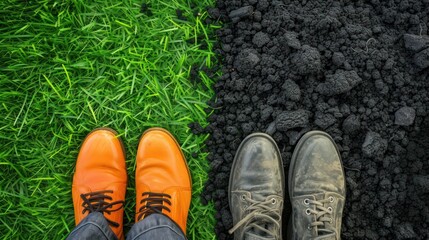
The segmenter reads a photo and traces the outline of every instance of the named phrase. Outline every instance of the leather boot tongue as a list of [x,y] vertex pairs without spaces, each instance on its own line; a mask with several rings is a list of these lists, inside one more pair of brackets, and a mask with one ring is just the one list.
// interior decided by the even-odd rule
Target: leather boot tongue
[[271,237],[269,237],[259,236],[253,233],[249,232],[245,232],[244,235],[244,239],[247,240],[275,240],[275,238]]
[[261,189],[258,193],[254,192],[251,195],[252,199],[257,201],[261,201],[261,202],[266,200],[268,195],[269,196],[273,194],[270,192],[265,192],[262,190]]
[[336,234],[334,233],[329,233],[331,234],[322,235],[315,238],[313,239],[316,240],[336,240],[337,238],[336,239]]

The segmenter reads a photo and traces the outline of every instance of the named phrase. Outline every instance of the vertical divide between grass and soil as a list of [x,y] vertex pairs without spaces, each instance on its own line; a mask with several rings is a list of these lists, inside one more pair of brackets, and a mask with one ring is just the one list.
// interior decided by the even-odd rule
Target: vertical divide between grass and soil
[[[74,218],[71,194],[71,183],[75,162],[81,142],[92,129],[99,127],[110,127],[119,132],[127,150],[128,185],[125,209],[125,232],[133,225],[135,201],[134,176],[136,147],[141,133],[149,127],[159,126],[170,130],[180,143],[189,163],[193,181],[193,197],[189,215],[187,235],[189,239],[214,239],[214,209],[212,205],[201,205],[200,194],[207,178],[208,164],[205,160],[207,153],[202,151],[207,135],[193,135],[187,125],[195,121],[205,126],[208,115],[206,102],[213,97],[212,77],[197,70],[212,67],[214,63],[213,42],[210,36],[218,27],[205,21],[207,17],[206,7],[214,5],[214,0],[168,0],[151,1],[131,0],[118,1],[40,0],[28,1],[4,0],[0,5],[0,125],[0,237],[8,239],[62,239],[74,228]],[[199,81],[190,81],[191,71],[194,78]]]

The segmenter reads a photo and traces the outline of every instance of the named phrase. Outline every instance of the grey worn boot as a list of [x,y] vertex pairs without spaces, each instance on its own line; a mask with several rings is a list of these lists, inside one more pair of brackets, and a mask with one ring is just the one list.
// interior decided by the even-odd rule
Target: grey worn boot
[[285,182],[284,177],[284,171],[280,154],[277,146],[275,142],[269,135],[262,133],[254,133],[245,138],[239,147],[235,156],[231,172],[229,184],[229,203],[233,218],[234,227],[229,232],[230,234],[234,233],[234,240],[246,239],[250,240],[269,239],[281,239],[282,227],[281,218],[283,207]]
[[326,133],[318,131],[312,131],[305,134],[298,143],[292,157],[290,166],[289,177],[289,191],[292,207],[292,213],[288,231],[288,239],[298,240],[305,239],[329,239],[336,240],[340,239],[342,216],[346,193],[344,172],[339,152],[332,138]]

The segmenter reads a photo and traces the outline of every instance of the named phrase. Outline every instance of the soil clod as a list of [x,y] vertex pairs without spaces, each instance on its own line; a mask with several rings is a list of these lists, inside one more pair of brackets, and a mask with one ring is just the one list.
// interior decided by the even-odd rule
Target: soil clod
[[276,120],[276,129],[281,131],[285,131],[299,127],[304,127],[308,126],[309,120],[309,115],[307,111],[303,110],[298,110],[296,111],[289,111],[283,112],[279,114]]
[[414,109],[410,107],[403,107],[401,108],[395,112],[395,124],[397,125],[404,126],[408,126],[412,125],[415,119],[415,117],[416,113]]
[[322,83],[317,86],[316,90],[320,93],[327,96],[331,96],[347,92],[349,91],[358,84],[362,81],[362,80],[355,71],[345,71],[340,69],[335,72],[335,74],[326,76],[326,82]]
[[229,16],[231,19],[247,17],[251,15],[253,12],[253,7],[251,6],[247,6],[234,10],[230,12]]
[[414,55],[414,62],[420,69],[424,69],[429,67],[429,48],[427,48],[423,50]]
[[365,156],[371,158],[383,155],[387,149],[387,140],[383,139],[379,134],[371,131],[366,134],[366,136],[362,146],[362,151],[364,155]]
[[292,63],[300,75],[305,75],[314,74],[318,72],[320,70],[321,66],[321,59],[320,52],[315,48],[311,47],[307,45],[305,45],[296,53],[295,53],[292,59]]
[[404,36],[405,48],[415,53],[416,53],[424,49],[429,47],[429,36],[421,36],[410,34],[404,34]]

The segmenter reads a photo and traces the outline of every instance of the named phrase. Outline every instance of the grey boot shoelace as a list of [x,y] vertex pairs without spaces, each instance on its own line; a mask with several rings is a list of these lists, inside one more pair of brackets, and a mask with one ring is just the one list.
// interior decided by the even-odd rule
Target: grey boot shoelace
[[241,227],[250,228],[252,227],[259,230],[270,236],[274,234],[271,231],[263,227],[266,225],[258,223],[262,221],[269,223],[273,223],[277,228],[280,228],[281,215],[274,209],[273,209],[272,205],[276,204],[277,200],[275,198],[271,198],[264,201],[257,201],[247,197],[247,196],[243,195],[242,198],[247,201],[251,204],[245,211],[249,213],[245,217],[235,224],[233,228],[228,231],[231,234]]
[[309,206],[311,205],[315,205],[316,209],[317,210],[315,210],[311,208],[307,208],[305,212],[307,215],[314,214],[316,220],[310,224],[309,223],[308,229],[310,230],[314,227],[319,227],[318,231],[325,232],[330,232],[325,229],[321,228],[319,228],[325,226],[325,223],[332,223],[332,218],[327,216],[328,215],[332,214],[333,210],[331,207],[325,208],[324,204],[329,202],[333,202],[333,197],[329,197],[329,198],[321,200],[314,200],[306,199],[304,200],[304,204]]

